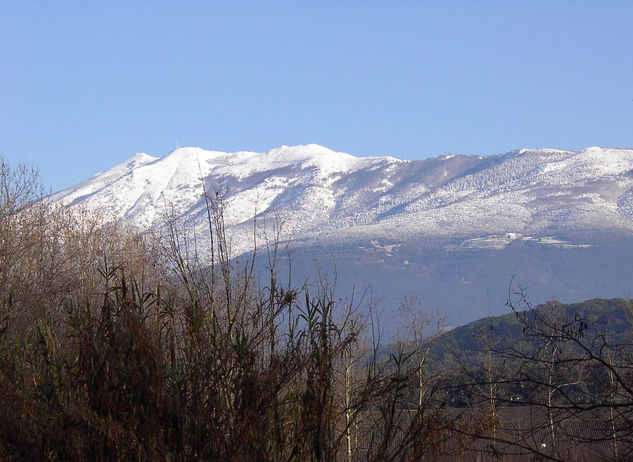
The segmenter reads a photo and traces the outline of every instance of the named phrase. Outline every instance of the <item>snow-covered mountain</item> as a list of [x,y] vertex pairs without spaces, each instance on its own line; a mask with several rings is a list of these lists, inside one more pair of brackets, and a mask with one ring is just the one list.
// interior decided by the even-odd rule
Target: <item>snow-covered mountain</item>
[[[375,271],[375,276],[384,281],[389,270],[400,282],[403,273],[418,265],[425,275],[435,264],[435,280],[440,280],[448,260],[455,259],[455,268],[463,268],[445,279],[449,291],[452,283],[466,290],[470,280],[480,278],[469,274],[463,261],[475,255],[485,255],[477,271],[504,278],[486,262],[506,253],[511,261],[519,248],[532,249],[527,255],[543,252],[562,252],[563,260],[575,255],[594,257],[604,239],[633,237],[633,149],[589,148],[577,152],[552,149],[523,149],[495,156],[451,155],[422,160],[402,160],[391,157],[356,157],[315,145],[281,147],[265,153],[243,152],[227,153],[188,147],[175,150],[159,159],[140,152],[122,163],[71,188],[56,193],[51,198],[72,207],[80,204],[119,216],[142,228],[162,225],[166,211],[189,224],[202,226],[206,218],[203,184],[207,191],[223,191],[226,201],[225,218],[234,256],[251,250],[254,214],[260,237],[278,223],[282,223],[282,237],[300,252],[330,254],[356,263],[374,255],[359,274]],[[489,289],[479,313],[495,314]],[[594,296],[623,295],[626,288],[611,288]],[[567,285],[547,295],[574,297]],[[542,275],[541,264],[550,265],[548,253],[542,262],[533,264],[532,272]],[[411,288],[425,292],[432,284],[424,288],[415,277]],[[505,289],[514,270],[511,264],[502,263],[508,270]],[[401,260],[398,268],[388,266],[394,255]],[[473,318],[467,314],[454,317],[459,322]],[[617,268],[624,277],[632,274]],[[593,295],[582,292],[579,298]]]
[[[406,240],[420,235],[469,238],[501,235],[506,236],[536,235],[548,231],[580,229],[633,229],[633,150],[589,148],[579,152],[555,150],[520,150],[497,156],[447,156],[415,161],[384,157],[359,158],[315,145],[289,147],[283,146],[265,153],[244,152],[228,153],[192,148],[180,148],[159,159],[140,152],[122,163],[84,182],[53,195],[54,200],[70,205],[83,204],[91,208],[100,208],[127,219],[141,228],[158,225],[162,222],[166,205],[174,209],[178,217],[189,220],[204,216],[203,179],[208,192],[219,188],[226,192],[227,210],[226,218],[229,229],[251,228],[254,214],[263,222],[282,219],[286,236],[296,239],[356,239],[360,236]],[[248,250],[246,243],[234,252]]]
[[[163,222],[165,209],[175,212],[176,216],[189,222],[206,218],[203,182],[207,192],[221,190],[225,195],[226,205],[225,220],[228,228],[234,236],[246,227],[252,235],[252,221],[256,212],[261,225],[283,219],[285,237],[302,237],[338,227],[346,212],[340,209],[349,188],[343,184],[348,178],[380,174],[403,162],[392,158],[359,158],[343,153],[337,153],[317,145],[290,147],[283,146],[265,153],[244,152],[228,153],[192,148],[179,148],[161,158],[154,158],[143,153],[139,153],[120,164],[76,186],[55,194],[53,199],[72,206],[80,203],[91,208],[98,208],[127,219],[141,228],[159,225]],[[237,254],[250,249],[250,243],[246,241],[233,250]],[[358,203],[358,209],[372,207],[365,201]],[[353,213],[347,204],[346,209]]]

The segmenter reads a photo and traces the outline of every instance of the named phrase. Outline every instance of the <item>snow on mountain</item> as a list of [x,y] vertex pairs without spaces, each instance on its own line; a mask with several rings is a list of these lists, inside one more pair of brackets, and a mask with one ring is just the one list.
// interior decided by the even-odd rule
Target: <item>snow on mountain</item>
[[593,297],[617,297],[630,293],[633,253],[633,149],[589,148],[577,152],[552,149],[523,149],[492,156],[453,155],[413,161],[386,157],[356,157],[315,145],[283,146],[264,153],[244,152],[228,153],[189,147],[177,149],[158,159],[141,153],[73,187],[57,193],[50,198],[71,207],[84,206],[128,220],[141,229],[162,226],[167,215],[198,231],[198,244],[204,245],[207,227],[203,190],[225,194],[225,218],[233,256],[251,250],[254,230],[260,243],[281,222],[281,238],[289,240],[293,253],[292,277],[298,285],[313,273],[315,258],[325,267],[335,254],[339,289],[345,293],[371,283],[376,295],[385,297],[390,307],[397,306],[404,296],[417,296],[426,308],[442,307],[450,324],[461,324],[482,316],[502,313],[511,280],[530,286],[532,301],[543,302],[554,296],[570,303]]
[[549,149],[523,149],[496,156],[450,156],[414,161],[385,157],[356,157],[315,145],[300,146],[282,146],[265,153],[245,152],[228,153],[189,147],[177,149],[159,159],[140,153],[78,185],[53,195],[51,199],[73,206],[80,204],[105,211],[126,219],[141,228],[160,225],[167,209],[172,210],[178,218],[193,223],[204,219],[203,181],[207,191],[222,190],[226,192],[226,218],[228,228],[236,238],[232,248],[235,253],[246,251],[255,213],[260,227],[283,221],[283,237],[299,241],[327,239],[345,241],[371,236],[403,241],[422,235],[464,239],[509,233],[536,235],[556,229],[633,229],[633,150],[590,147],[578,152]]

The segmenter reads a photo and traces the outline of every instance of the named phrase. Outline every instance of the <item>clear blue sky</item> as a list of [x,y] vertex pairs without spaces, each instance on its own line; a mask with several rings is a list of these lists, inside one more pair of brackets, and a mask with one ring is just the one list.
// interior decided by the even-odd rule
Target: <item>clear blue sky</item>
[[46,185],[53,190],[70,186],[141,151],[160,157],[179,145],[197,145],[208,149],[264,151],[282,144],[317,143],[356,155],[391,155],[406,158],[421,158],[449,153],[494,154],[521,147],[553,147],[577,149],[593,145],[627,147],[633,144],[633,2],[603,1],[463,1],[318,1],[308,2],[174,1],[52,2],[15,0],[0,3],[0,154],[12,162],[26,162],[39,167]]

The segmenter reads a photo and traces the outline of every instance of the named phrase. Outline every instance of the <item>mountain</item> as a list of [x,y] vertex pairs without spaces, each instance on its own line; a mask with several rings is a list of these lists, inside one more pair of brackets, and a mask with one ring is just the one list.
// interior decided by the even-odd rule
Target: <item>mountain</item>
[[595,346],[601,345],[602,335],[611,346],[629,344],[633,331],[633,320],[631,316],[631,300],[618,299],[594,299],[572,304],[549,303],[536,306],[533,311],[523,309],[502,315],[483,318],[453,329],[438,336],[437,341],[431,345],[430,352],[431,364],[443,365],[449,361],[451,356],[459,356],[471,366],[478,366],[477,362],[481,360],[488,347],[504,352],[504,344],[515,344],[528,340],[524,328],[526,324],[534,326],[534,318],[556,320],[561,323],[570,325],[576,320],[583,320],[589,324],[585,336],[589,345],[595,340]]
[[71,207],[82,205],[121,217],[142,229],[162,225],[167,214],[204,234],[206,213],[203,191],[221,191],[226,201],[225,221],[234,257],[252,250],[254,232],[260,244],[281,224],[280,236],[293,250],[292,276],[297,282],[313,273],[315,260],[324,272],[336,274],[337,287],[344,296],[355,287],[359,293],[371,282],[373,298],[382,298],[386,313],[404,296],[417,296],[425,306],[445,312],[451,325],[502,312],[511,280],[528,287],[529,294],[539,303],[553,297],[566,301],[626,295],[633,277],[633,149],[588,148],[578,152],[552,149],[523,149],[492,156],[449,155],[423,160],[403,160],[390,157],[356,157],[315,145],[276,148],[266,153],[242,152],[228,153],[181,147],[159,159],[142,153],[75,186],[52,195],[52,199]]

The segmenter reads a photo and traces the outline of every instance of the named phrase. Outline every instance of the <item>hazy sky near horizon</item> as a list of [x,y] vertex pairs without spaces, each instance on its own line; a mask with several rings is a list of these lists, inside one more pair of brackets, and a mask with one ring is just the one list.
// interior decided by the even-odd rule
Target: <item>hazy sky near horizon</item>
[[26,162],[39,168],[46,186],[53,191],[70,186],[139,152],[162,156],[181,144],[226,151],[248,150],[265,151],[280,145],[315,143],[356,155],[389,155],[412,159],[452,153],[495,154],[522,147],[553,147],[576,150],[589,146],[632,147],[633,141],[633,1],[452,1],[316,1],[312,2],[184,1],[45,2],[30,0],[0,3],[0,155],[12,162]]

